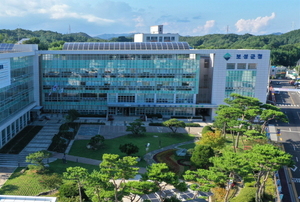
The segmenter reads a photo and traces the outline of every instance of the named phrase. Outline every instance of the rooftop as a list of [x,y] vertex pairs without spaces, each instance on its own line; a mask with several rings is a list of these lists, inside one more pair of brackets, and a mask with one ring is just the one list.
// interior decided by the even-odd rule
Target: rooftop
[[63,45],[63,50],[98,50],[96,51],[103,50],[189,50],[190,48],[189,44],[186,42],[68,42]]

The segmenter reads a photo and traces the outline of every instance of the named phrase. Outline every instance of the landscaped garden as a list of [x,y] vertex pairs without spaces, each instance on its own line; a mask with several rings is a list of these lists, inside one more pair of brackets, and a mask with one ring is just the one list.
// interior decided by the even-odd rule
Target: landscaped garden
[[[101,160],[104,153],[108,153],[117,154],[121,156],[125,156],[126,155],[119,150],[119,146],[122,144],[131,143],[139,148],[139,152],[134,154],[134,156],[143,157],[147,153],[170,145],[194,140],[194,135],[175,133],[177,134],[167,133],[145,133],[145,135],[136,137],[137,136],[132,136],[128,135],[112,139],[108,139],[104,141],[101,145],[98,150],[91,150],[86,147],[90,140],[75,140],[69,153],[71,155]],[[147,166],[145,161],[141,161],[137,166],[143,167]],[[149,142],[150,144],[149,148],[146,147]]]

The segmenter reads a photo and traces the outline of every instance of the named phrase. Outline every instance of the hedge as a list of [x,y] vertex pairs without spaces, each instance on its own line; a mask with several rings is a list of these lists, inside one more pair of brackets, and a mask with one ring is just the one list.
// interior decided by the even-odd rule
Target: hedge
[[201,116],[171,116],[171,118],[182,119],[203,119],[203,117]]
[[201,127],[201,125],[197,123],[186,123],[186,127]]

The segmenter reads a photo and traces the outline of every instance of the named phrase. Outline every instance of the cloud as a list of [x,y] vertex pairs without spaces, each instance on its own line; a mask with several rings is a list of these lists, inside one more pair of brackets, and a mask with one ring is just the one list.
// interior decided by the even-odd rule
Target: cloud
[[210,33],[210,31],[214,28],[216,23],[215,20],[208,20],[210,21],[206,21],[205,25],[196,27],[192,32],[195,34],[206,34]]
[[237,32],[257,33],[259,32],[269,24],[269,21],[275,18],[275,14],[274,12],[270,15],[272,16],[258,17],[255,19],[247,19],[249,20],[242,19],[238,20],[235,25],[237,29]]

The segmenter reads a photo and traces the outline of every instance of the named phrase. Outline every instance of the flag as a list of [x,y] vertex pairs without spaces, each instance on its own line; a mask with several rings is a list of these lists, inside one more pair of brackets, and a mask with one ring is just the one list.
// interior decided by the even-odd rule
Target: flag
[[57,85],[55,85],[52,87],[52,91],[56,91],[57,89]]

